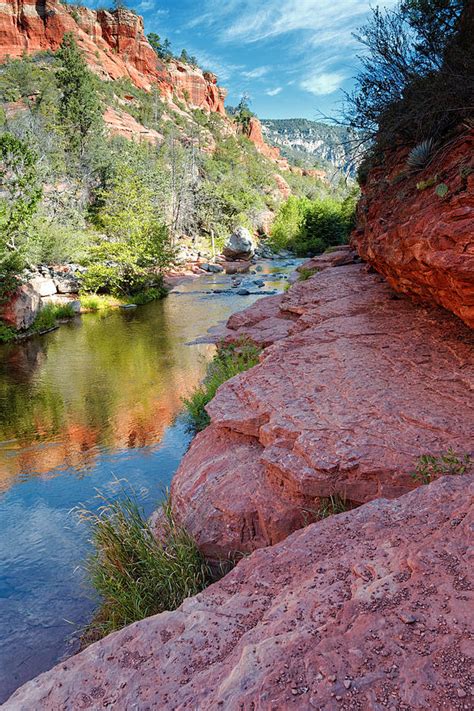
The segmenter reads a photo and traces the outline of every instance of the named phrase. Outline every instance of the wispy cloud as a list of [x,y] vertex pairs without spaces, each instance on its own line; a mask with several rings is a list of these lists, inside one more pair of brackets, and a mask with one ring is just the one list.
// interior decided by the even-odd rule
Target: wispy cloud
[[283,88],[281,87],[277,87],[273,89],[267,89],[265,93],[269,96],[276,96],[282,92]]
[[243,76],[249,79],[256,79],[261,78],[269,72],[270,68],[271,67],[263,66],[262,67],[258,67],[252,70],[242,72]]
[[300,82],[300,87],[305,90],[317,96],[329,95],[339,89],[347,76],[341,72],[335,71],[333,72],[327,72],[315,73],[307,77]]

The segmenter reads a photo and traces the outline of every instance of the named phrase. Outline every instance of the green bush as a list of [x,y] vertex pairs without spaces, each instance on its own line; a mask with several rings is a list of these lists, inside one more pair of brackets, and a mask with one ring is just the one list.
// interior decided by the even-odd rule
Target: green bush
[[261,349],[247,340],[236,344],[221,346],[209,365],[203,384],[197,388],[189,398],[183,400],[186,410],[186,414],[189,425],[196,431],[201,431],[207,427],[210,421],[205,407],[214,397],[220,385],[234,376],[251,368],[258,364]]
[[174,520],[169,499],[163,504],[160,522],[160,540],[156,538],[151,527],[139,505],[133,497],[127,495],[121,500],[109,500],[99,495],[103,503],[98,512],[85,509],[79,511],[80,518],[90,526],[92,543],[95,551],[88,561],[86,568],[91,583],[102,599],[102,606],[89,631],[96,639],[133,622],[167,610],[175,610],[187,597],[197,594],[212,581],[210,571],[192,538]]
[[306,198],[299,198],[292,196],[280,207],[273,226],[270,241],[271,246],[275,249],[289,249],[293,251],[299,256],[309,256],[323,252],[329,247],[345,243],[353,226],[356,195],[352,193],[343,201],[328,197],[311,201]]
[[38,314],[33,324],[29,330],[33,333],[39,333],[55,327],[57,320],[73,318],[76,315],[71,305],[67,304],[47,304]]
[[0,320],[0,343],[7,343],[13,340],[16,336],[16,331],[12,328],[8,326]]

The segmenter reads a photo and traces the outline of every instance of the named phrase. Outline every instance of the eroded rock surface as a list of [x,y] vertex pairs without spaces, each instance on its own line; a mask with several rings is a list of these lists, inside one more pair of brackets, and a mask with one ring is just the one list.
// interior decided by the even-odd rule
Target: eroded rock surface
[[382,166],[371,170],[358,209],[358,228],[353,235],[353,243],[360,255],[386,277],[394,289],[431,302],[435,302],[456,313],[470,326],[474,326],[474,131],[463,128],[458,136],[448,144],[435,150],[428,166],[422,172],[410,173],[406,165],[408,148],[387,158]]
[[8,0],[0,5],[0,59],[13,58],[46,50],[57,50],[66,32],[72,32],[91,69],[103,79],[129,78],[136,86],[147,90],[156,85],[164,97],[172,101],[174,93],[183,101],[208,112],[215,112],[225,116],[224,100],[227,91],[217,86],[216,76],[175,60],[167,64],[160,62],[145,36],[142,17],[122,5],[113,11],[103,10],[94,11],[82,6],[69,5],[58,0]]
[[217,711],[312,709],[355,711],[434,709],[456,711],[473,708],[472,681],[469,677],[472,651],[472,563],[468,556],[473,524],[473,476],[447,477],[393,501],[380,499],[354,510],[306,527],[276,546],[262,550],[241,561],[228,576],[196,597],[188,599],[177,611],[148,618],[108,637],[20,688],[4,706],[5,711],[72,711],[103,708]]
[[[379,497],[396,498],[416,486],[412,476],[418,457],[424,453],[439,454],[451,448],[461,453],[472,452],[473,399],[473,332],[447,311],[413,303],[397,295],[378,274],[369,273],[365,264],[355,263],[329,268],[331,261],[326,254],[319,264],[325,270],[297,284],[286,294],[265,299],[230,319],[224,336],[228,341],[248,337],[267,347],[257,367],[223,384],[208,408],[212,425],[193,442],[172,483],[173,510],[210,558],[224,558],[235,551],[248,552],[260,546],[274,544],[308,522],[325,498],[338,493],[355,506]],[[333,254],[333,264],[347,259],[348,251]]]

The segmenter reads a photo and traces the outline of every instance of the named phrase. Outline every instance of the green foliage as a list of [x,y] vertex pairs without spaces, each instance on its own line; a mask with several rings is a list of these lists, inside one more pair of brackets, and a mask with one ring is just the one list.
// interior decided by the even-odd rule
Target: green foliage
[[162,41],[159,35],[155,33],[149,33],[147,36],[148,41],[160,59],[167,61],[171,59],[173,55],[171,49],[171,44],[169,40],[165,39]]
[[473,17],[465,0],[401,0],[395,7],[388,9],[373,8],[371,19],[356,35],[365,50],[361,60],[363,68],[358,77],[358,84],[354,93],[347,98],[344,121],[366,138],[379,163],[383,158],[383,150],[402,144],[416,145],[421,142],[443,138],[471,115],[474,96],[474,56],[472,52]]
[[29,237],[25,247],[25,256],[28,262],[34,264],[57,264],[71,262],[80,262],[86,257],[88,249],[94,238],[94,233],[68,224],[64,225],[47,217],[44,211],[35,215],[32,221]]
[[80,298],[81,308],[86,311],[94,312],[103,311],[120,306],[121,301],[108,295],[102,295],[86,293],[81,293]]
[[218,351],[209,365],[203,384],[194,391],[191,396],[183,401],[186,409],[186,414],[189,425],[196,431],[201,431],[207,427],[210,420],[205,407],[214,397],[220,385],[234,376],[251,368],[258,364],[261,349],[249,341],[243,341],[235,344],[220,346]]
[[15,339],[16,335],[16,331],[12,328],[8,326],[0,320],[0,343],[7,343]]
[[416,184],[417,190],[422,191],[430,187],[432,187],[437,183],[438,179],[438,175],[436,175],[431,177],[424,180],[420,181]]
[[61,95],[59,110],[59,115],[69,148],[72,154],[82,158],[88,141],[93,133],[97,135],[102,127],[102,112],[96,86],[96,81],[92,74],[87,67],[85,60],[75,41],[74,36],[70,33],[66,33],[57,54],[61,67],[56,76]]
[[448,187],[445,183],[441,183],[436,187],[435,191],[436,195],[441,198],[445,197],[449,191]]
[[298,281],[304,281],[308,280],[308,279],[319,271],[317,268],[309,269],[311,268],[305,268],[303,267],[298,270],[299,274]]
[[54,328],[57,324],[58,320],[73,318],[76,315],[71,305],[67,304],[48,304],[41,309],[29,331],[32,333],[40,333]]
[[0,159],[1,163],[0,174],[0,243],[6,248],[15,251],[20,248],[20,239],[24,237],[41,197],[41,189],[38,184],[37,165],[37,155],[25,144],[27,143],[6,132],[0,136]]
[[175,522],[169,499],[163,504],[160,522],[160,540],[156,537],[141,508],[134,497],[127,495],[121,500],[111,500],[99,495],[102,504],[98,512],[83,509],[79,511],[80,518],[90,526],[92,543],[95,551],[87,563],[86,570],[93,586],[103,600],[101,609],[93,625],[95,638],[100,637],[136,621],[167,610],[174,610],[188,597],[196,594],[205,588],[212,580],[210,571],[192,538]]
[[355,195],[350,195],[346,200],[342,202],[330,197],[311,201],[306,198],[297,198],[292,196],[279,208],[272,230],[270,244],[275,250],[288,249],[295,252],[298,256],[307,256],[323,252],[328,247],[345,243],[354,221]]
[[337,493],[326,498],[320,499],[319,506],[317,513],[317,519],[320,520],[336,514],[343,513],[351,509],[345,498]]
[[415,480],[423,484],[428,484],[441,476],[448,475],[463,475],[473,463],[472,457],[468,454],[457,454],[451,447],[448,451],[437,456],[429,454],[422,455],[417,459],[416,468],[412,475]]

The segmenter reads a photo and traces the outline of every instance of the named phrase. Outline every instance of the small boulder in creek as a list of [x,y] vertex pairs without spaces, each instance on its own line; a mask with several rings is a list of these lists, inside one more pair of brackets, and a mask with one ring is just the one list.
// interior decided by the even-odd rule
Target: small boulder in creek
[[223,251],[224,256],[229,259],[232,260],[244,259],[249,260],[254,256],[255,250],[255,244],[249,231],[243,227],[238,227],[226,241]]

